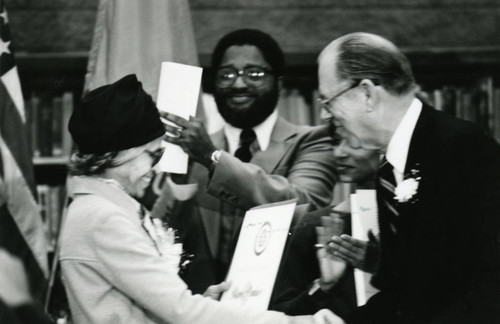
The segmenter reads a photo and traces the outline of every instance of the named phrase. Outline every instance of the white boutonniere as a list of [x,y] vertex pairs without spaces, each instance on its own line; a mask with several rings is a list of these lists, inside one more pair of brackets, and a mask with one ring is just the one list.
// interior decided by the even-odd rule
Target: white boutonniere
[[410,201],[417,193],[419,186],[419,181],[422,179],[419,175],[419,170],[412,169],[408,178],[399,183],[395,189],[395,195],[394,199],[400,203],[404,203]]

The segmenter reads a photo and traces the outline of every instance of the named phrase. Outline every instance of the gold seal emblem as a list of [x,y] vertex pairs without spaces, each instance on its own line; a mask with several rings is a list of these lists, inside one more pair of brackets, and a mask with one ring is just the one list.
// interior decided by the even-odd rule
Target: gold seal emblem
[[270,223],[269,222],[265,222],[260,228],[257,233],[254,244],[254,251],[257,256],[264,252],[271,238],[272,233],[271,232],[272,228]]

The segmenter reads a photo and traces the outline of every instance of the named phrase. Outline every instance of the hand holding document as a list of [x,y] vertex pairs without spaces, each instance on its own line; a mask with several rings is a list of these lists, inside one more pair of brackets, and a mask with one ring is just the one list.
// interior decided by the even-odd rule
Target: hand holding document
[[231,287],[222,295],[221,302],[248,307],[260,310],[267,310],[281,259],[295,209],[296,200],[282,202],[260,206],[248,211],[245,216],[229,272],[226,280],[231,282]]
[[177,145],[195,161],[207,167],[212,163],[211,156],[212,153],[217,150],[212,142],[202,121],[197,118],[193,117],[188,121],[178,116],[168,113],[160,112],[162,118],[164,118],[167,122],[171,122],[173,124],[165,124],[165,127],[168,133],[176,135],[174,136],[165,135],[165,140],[172,144]]
[[[378,235],[379,231],[378,222],[378,211],[376,199],[376,190],[357,190],[356,193],[351,195],[351,211],[352,237],[358,240],[369,241],[368,233],[371,231],[373,240],[373,234]],[[354,273],[356,290],[357,302],[358,306],[365,304],[368,298],[369,298],[379,290],[371,286],[370,282],[372,275],[356,268]]]
[[[161,68],[157,106],[161,112],[177,115],[185,120],[189,120],[191,116],[195,116],[200,91],[202,68],[198,67],[170,62],[163,62]],[[168,142],[164,142],[165,152],[158,165],[160,171],[183,174],[187,173],[188,156],[180,146]]]

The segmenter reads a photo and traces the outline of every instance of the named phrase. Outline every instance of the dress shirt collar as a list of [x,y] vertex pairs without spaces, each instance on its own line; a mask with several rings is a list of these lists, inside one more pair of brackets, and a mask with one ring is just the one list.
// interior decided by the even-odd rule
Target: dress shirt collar
[[[272,132],[277,120],[278,116],[277,110],[273,110],[275,111],[265,120],[260,124],[252,128],[256,134],[257,141],[259,145],[261,151],[265,151],[269,145]],[[229,153],[234,154],[239,146],[239,139],[242,129],[234,127],[227,122],[224,126],[224,133],[226,137],[228,145]]]
[[[402,180],[408,155],[411,139],[416,125],[422,109],[422,102],[415,98],[401,121],[392,137],[387,148],[386,157],[387,161],[393,166],[396,175],[400,174]],[[395,180],[399,180],[397,176]]]

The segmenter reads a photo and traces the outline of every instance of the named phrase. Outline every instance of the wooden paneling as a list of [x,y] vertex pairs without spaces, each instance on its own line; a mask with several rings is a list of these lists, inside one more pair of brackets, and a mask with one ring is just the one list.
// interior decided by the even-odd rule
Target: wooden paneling
[[[400,47],[411,50],[417,49],[424,50],[452,50],[456,48],[500,48],[500,39],[497,26],[500,19],[500,1],[495,0],[309,0],[190,0],[194,27],[199,53],[204,57],[210,54],[218,39],[228,32],[238,28],[257,28],[268,32],[277,39],[287,53],[314,56],[330,41],[343,34],[355,31],[365,31],[381,34],[391,39]],[[98,0],[6,0],[12,30],[13,44],[17,53],[57,53],[74,52],[85,53],[89,50],[92,37]]]

